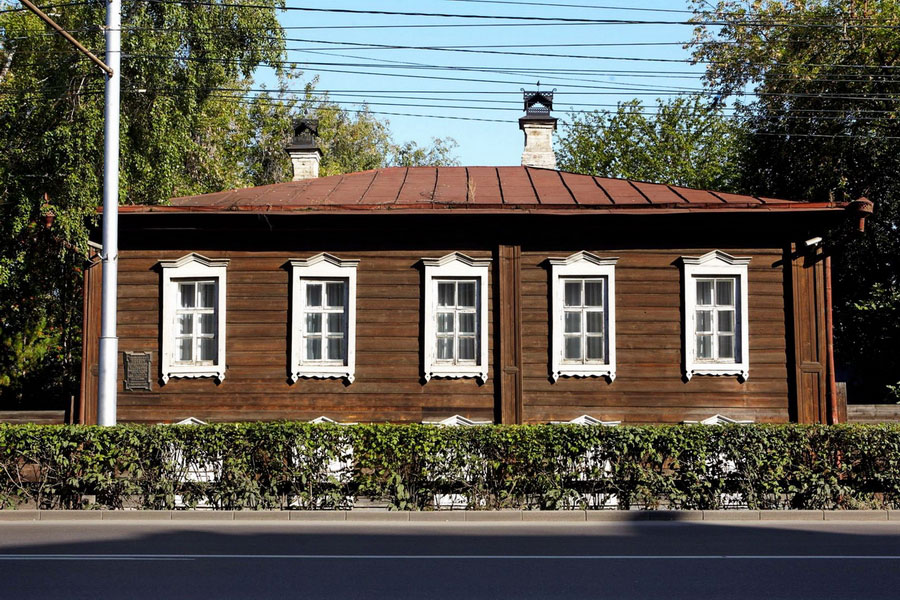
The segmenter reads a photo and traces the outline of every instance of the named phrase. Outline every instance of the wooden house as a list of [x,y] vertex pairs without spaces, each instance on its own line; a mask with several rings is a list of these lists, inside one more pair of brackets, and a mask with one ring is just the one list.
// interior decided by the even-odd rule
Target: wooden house
[[[581,175],[532,166],[394,168],[317,178],[318,152],[299,142],[294,164],[304,177],[296,181],[171,200],[168,206],[121,206],[118,301],[119,371],[117,418],[121,422],[176,422],[191,416],[205,421],[306,420],[323,415],[342,422],[435,422],[454,415],[499,423],[564,422],[582,415],[626,424],[696,422],[718,414],[734,420],[761,422],[827,422],[839,419],[830,338],[829,274],[820,235],[855,209],[836,202],[796,202]],[[86,271],[81,422],[96,421],[100,263]]]

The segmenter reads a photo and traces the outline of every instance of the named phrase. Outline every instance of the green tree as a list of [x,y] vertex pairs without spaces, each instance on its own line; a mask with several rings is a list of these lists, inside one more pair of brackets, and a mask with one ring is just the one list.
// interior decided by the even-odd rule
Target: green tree
[[671,101],[658,100],[655,112],[649,115],[645,106],[638,99],[620,103],[616,111],[595,111],[578,115],[565,124],[559,139],[559,164],[561,169],[589,174],[728,191],[734,190],[738,174],[737,163],[740,133],[731,120],[724,115],[721,107],[698,99],[677,98]]
[[706,62],[706,86],[724,98],[733,98],[747,130],[741,185],[754,193],[810,200],[852,200],[864,195],[876,202],[876,214],[868,220],[865,235],[853,234],[848,225],[830,233],[829,240],[835,259],[836,360],[848,370],[852,399],[863,402],[883,399],[900,377],[900,250],[900,153],[896,152],[900,131],[900,94],[896,84],[900,63],[900,0],[693,0],[697,23],[693,45],[695,59]]
[[[326,174],[387,165],[394,150],[387,123],[376,120],[366,109],[354,116],[334,104],[313,102],[311,82],[305,97],[289,93],[289,84],[301,75],[285,65],[285,41],[277,17],[282,0],[265,7],[249,0],[217,0],[202,4],[174,2],[130,2],[123,4],[120,202],[156,204],[173,197],[285,180],[290,163],[282,149],[290,131],[291,115],[313,108],[322,121]],[[96,220],[102,185],[104,74],[28,11],[0,12],[0,146],[4,152],[0,165],[0,407],[40,406],[49,398],[64,406],[78,384],[81,312],[80,270],[88,253],[87,233]],[[104,50],[105,2],[91,0],[50,10],[53,18],[99,56]],[[252,94],[254,70],[264,64],[274,65],[279,88],[263,94]],[[19,5],[0,0],[0,9],[15,8]]]

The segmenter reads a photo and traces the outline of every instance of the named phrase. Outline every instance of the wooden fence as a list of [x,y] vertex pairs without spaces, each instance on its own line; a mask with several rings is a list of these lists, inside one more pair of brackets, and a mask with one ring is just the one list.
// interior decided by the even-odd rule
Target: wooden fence
[[0,423],[17,424],[33,423],[36,424],[62,424],[66,423],[66,411],[62,410],[45,410],[33,411],[22,410],[18,411],[0,411]]
[[852,405],[847,405],[848,418],[848,422],[853,423],[870,423],[900,422],[900,405],[896,404],[866,404]]

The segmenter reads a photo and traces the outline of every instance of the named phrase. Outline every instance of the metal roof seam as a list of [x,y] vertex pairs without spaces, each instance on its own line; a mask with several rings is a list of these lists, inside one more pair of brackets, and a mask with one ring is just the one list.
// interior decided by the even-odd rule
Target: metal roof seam
[[540,195],[535,184],[531,174],[531,167],[525,167],[525,172],[527,176],[535,196],[536,201],[540,205],[545,204],[541,200]]
[[634,189],[646,200],[648,204],[654,204],[648,195],[643,192],[636,184],[634,181],[627,180],[627,183]]
[[375,184],[382,172],[380,169],[374,171],[373,176],[366,187],[357,204],[363,204],[363,200],[367,197],[366,196]]
[[565,179],[562,174],[562,171],[556,170],[557,175],[559,178],[562,184],[568,192],[571,197],[574,204],[578,205],[579,203],[574,193],[567,183],[566,183]]

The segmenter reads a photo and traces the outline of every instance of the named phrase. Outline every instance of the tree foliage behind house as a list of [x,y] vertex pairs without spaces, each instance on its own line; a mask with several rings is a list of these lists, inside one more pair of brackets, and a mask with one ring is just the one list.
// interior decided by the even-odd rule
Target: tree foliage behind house
[[747,90],[755,92],[750,101],[739,105],[739,114],[750,132],[743,156],[741,186],[752,192],[773,196],[814,200],[852,200],[864,195],[876,202],[876,214],[867,221],[865,235],[854,234],[847,226],[833,232],[829,240],[835,255],[836,362],[850,369],[851,399],[864,402],[890,397],[900,376],[900,236],[897,229],[900,224],[900,80],[900,0],[720,0],[714,3],[692,0],[699,21],[723,22],[723,26],[698,26],[695,32],[694,57],[706,63],[706,82],[711,91],[742,101]]
[[680,98],[670,101],[658,100],[656,107],[648,107],[638,100],[620,103],[616,111],[594,111],[574,116],[564,127],[560,136],[558,157],[560,169],[582,173],[680,185],[689,187],[730,191],[735,187],[738,177],[739,131],[732,120],[724,115],[722,107],[696,97],[692,99]]
[[[377,120],[366,108],[354,114],[314,94],[310,84],[305,94],[293,95],[287,89],[299,76],[286,64],[283,34],[276,16],[282,0],[269,7],[241,0],[208,4],[135,2],[123,4],[120,202],[156,204],[173,197],[285,180],[290,164],[282,149],[289,133],[291,115],[304,111],[318,111],[328,156],[322,163],[325,174],[388,165],[401,147],[391,141],[387,122]],[[79,272],[88,253],[87,233],[95,218],[102,193],[104,74],[30,13],[22,11],[0,13],[0,146],[4,152],[0,165],[0,408],[64,403],[76,392],[80,354],[81,297]],[[104,50],[105,3],[98,0],[50,11],[50,16],[100,56]],[[254,69],[267,64],[273,67],[282,88],[263,95],[252,94]],[[434,160],[453,160],[442,154]]]

